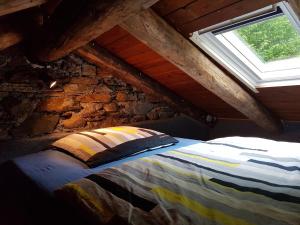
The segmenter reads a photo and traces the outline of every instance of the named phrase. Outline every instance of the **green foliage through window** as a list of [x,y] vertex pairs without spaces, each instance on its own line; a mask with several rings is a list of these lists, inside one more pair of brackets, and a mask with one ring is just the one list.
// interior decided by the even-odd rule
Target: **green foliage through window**
[[286,16],[281,16],[240,28],[235,31],[241,38],[256,54],[263,62],[269,62],[279,60],[287,59],[300,56],[300,36],[297,30],[295,29]]

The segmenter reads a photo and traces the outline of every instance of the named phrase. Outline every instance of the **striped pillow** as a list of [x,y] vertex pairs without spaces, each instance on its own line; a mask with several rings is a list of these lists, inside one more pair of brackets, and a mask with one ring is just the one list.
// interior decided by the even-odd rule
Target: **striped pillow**
[[178,142],[177,140],[170,136],[153,130],[134,127],[126,126],[121,126],[117,127],[113,127],[81,132],[69,135],[51,144],[56,147],[64,150],[86,163],[89,167],[93,167],[113,161],[149,150],[160,148],[174,144]]

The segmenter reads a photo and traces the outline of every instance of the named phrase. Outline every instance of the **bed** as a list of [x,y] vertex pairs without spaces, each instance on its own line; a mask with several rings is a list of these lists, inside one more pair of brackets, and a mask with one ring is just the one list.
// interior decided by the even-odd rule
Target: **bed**
[[299,144],[274,141],[256,138],[248,138],[232,137],[194,144],[121,164],[70,183],[56,191],[57,196],[74,207],[88,219],[90,224],[182,224],[241,224],[245,225],[256,224],[289,224],[300,225],[300,155]]
[[[51,196],[55,193],[55,199],[62,203],[63,207],[51,206],[52,214],[55,207],[59,212],[67,206],[72,210],[55,217],[63,224],[81,224],[78,215],[90,224],[223,224],[300,224],[300,145],[296,143],[280,142],[257,138],[229,137],[206,142],[188,139],[176,138],[179,142],[172,146],[147,152],[129,157],[93,168],[88,168],[84,163],[73,157],[62,152],[50,149],[39,153],[17,158],[5,164],[9,172],[4,174],[15,182],[14,187],[18,190],[8,187],[8,191],[18,192],[18,199],[24,196],[24,191],[46,193]],[[44,213],[50,209],[43,208],[37,213],[36,208],[31,208],[26,205],[29,213],[34,214],[36,224],[46,217]],[[44,204],[44,199],[39,197],[34,200],[27,196],[27,202],[32,201],[34,206]],[[2,182],[1,187],[7,186],[7,182]],[[66,220],[61,220],[61,215],[65,216]],[[7,204],[1,211],[9,208]],[[32,187],[25,189],[25,184]],[[98,206],[105,205],[105,210]],[[49,219],[48,224],[54,223]],[[7,202],[12,202],[10,197]],[[23,224],[35,224],[32,222]]]
[[[179,142],[172,146],[143,153],[129,157],[93,168],[90,168],[85,164],[79,160],[61,151],[55,150],[50,147],[42,151],[24,156],[18,157],[12,160],[8,160],[0,165],[0,220],[1,224],[10,225],[27,225],[40,224],[42,220],[44,224],[50,224],[57,223],[57,220],[65,225],[70,224],[84,224],[80,218],[75,218],[72,211],[67,209],[52,196],[55,190],[70,182],[103,170],[110,167],[120,165],[121,163],[158,153],[197,143],[201,143],[201,141],[181,138],[176,138]],[[65,221],[61,220],[66,217]]]

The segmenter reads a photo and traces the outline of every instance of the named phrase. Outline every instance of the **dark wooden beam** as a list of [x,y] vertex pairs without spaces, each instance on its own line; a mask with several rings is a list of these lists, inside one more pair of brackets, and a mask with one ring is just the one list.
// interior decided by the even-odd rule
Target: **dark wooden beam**
[[59,5],[64,0],[48,0],[47,3],[46,3],[41,7],[46,17],[50,18],[50,17],[54,12]]
[[89,62],[98,66],[107,68],[115,72],[114,75],[115,76],[134,86],[140,90],[158,99],[161,99],[167,103],[173,108],[179,112],[183,113],[199,121],[205,121],[208,115],[209,114],[204,111],[187,102],[183,99],[148,76],[142,73],[138,70],[128,64],[120,59],[114,56],[106,50],[95,45],[88,45],[83,47],[76,50],[76,54],[77,54],[85,59]]
[[38,49],[34,49],[33,56],[42,61],[52,61],[60,58],[68,54],[78,48],[85,45],[94,39],[115,26],[129,17],[138,13],[142,10],[148,8],[159,0],[88,0],[64,0],[59,5],[51,17],[45,27],[45,31],[40,32],[44,34],[38,39],[34,39],[30,49],[38,45]]
[[165,58],[186,73],[186,74],[230,105],[242,113],[261,127],[272,132],[278,131],[281,129],[280,122],[270,114],[266,108],[250,95],[238,84],[230,78],[209,59],[184,37],[168,24],[160,17],[151,10],[146,10],[141,13],[130,18],[121,24],[121,27],[126,30],[142,42]]
[[49,0],[39,8],[27,10],[13,14],[5,16],[0,18],[0,51],[10,47],[18,44],[28,37],[32,33],[36,33],[36,30],[43,25],[44,19],[50,17],[54,12],[56,7],[60,4],[62,0]]
[[3,17],[0,18],[0,51],[20,43],[21,42],[31,33],[37,29],[38,27],[42,25],[43,18],[42,15],[39,10],[32,10],[28,11],[25,11]]
[[0,3],[0,16],[1,16],[9,14],[22,10],[38,6],[47,2],[47,0],[1,0]]
[[11,26],[3,23],[1,23],[0,26],[0,51],[17,44],[23,40],[24,36],[22,31]]

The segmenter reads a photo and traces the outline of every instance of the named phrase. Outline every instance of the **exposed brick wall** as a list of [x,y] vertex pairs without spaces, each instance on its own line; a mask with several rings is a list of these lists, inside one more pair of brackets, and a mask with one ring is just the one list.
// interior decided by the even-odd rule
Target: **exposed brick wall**
[[[0,139],[17,138],[21,137],[36,136],[57,132],[61,132],[104,127],[131,123],[148,120],[154,120],[173,117],[178,114],[158,99],[146,95],[142,92],[120,80],[115,78],[113,73],[103,68],[96,67],[86,62],[80,58],[72,54],[63,59],[57,61],[43,66],[34,64],[28,61],[24,55],[19,51],[14,51],[0,55]],[[51,77],[51,79],[58,81],[58,85],[53,89],[49,89],[45,81],[42,80],[46,77]]]

